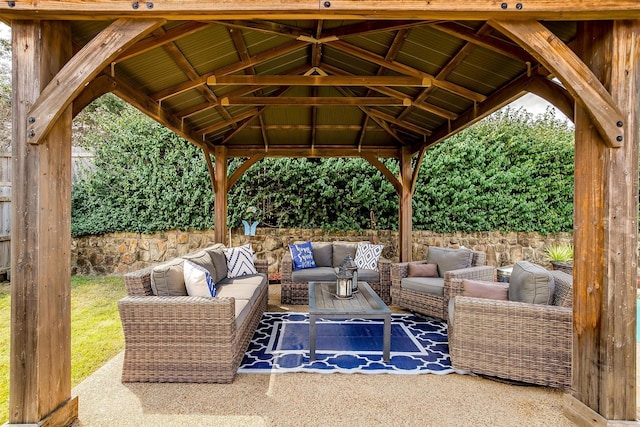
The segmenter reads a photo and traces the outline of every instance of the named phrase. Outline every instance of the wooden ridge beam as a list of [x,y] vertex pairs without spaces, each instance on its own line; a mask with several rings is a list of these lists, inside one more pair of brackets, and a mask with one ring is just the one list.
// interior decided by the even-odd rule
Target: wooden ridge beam
[[431,85],[431,79],[426,77],[392,76],[333,76],[311,75],[299,76],[277,75],[234,75],[218,76],[214,75],[207,78],[207,84],[211,86],[242,85],[279,86],[361,86],[369,87],[388,86],[415,87],[425,87]]
[[362,157],[362,153],[381,158],[395,158],[399,155],[400,149],[394,146],[372,147],[364,147],[360,150],[352,145],[346,145],[342,147],[330,146],[316,146],[312,148],[308,145],[270,145],[267,150],[261,145],[248,145],[240,147],[227,146],[227,153],[229,157],[247,157],[247,153],[252,153],[257,154],[262,153],[271,158],[321,158],[342,157],[355,158]]
[[99,19],[115,19],[125,16],[136,18],[159,18],[168,17],[173,20],[241,20],[264,16],[274,20],[319,19],[387,19],[449,20],[530,19],[561,20],[608,20],[640,18],[640,6],[636,0],[619,0],[615,1],[587,0],[560,3],[550,0],[529,0],[520,9],[511,3],[505,3],[506,7],[501,7],[501,3],[482,0],[452,0],[445,2],[427,2],[420,0],[389,1],[385,0],[338,0],[320,3],[316,0],[295,0],[291,2],[275,2],[271,0],[239,0],[232,2],[204,2],[197,0],[166,0],[151,7],[133,7],[131,0],[94,1],[26,0],[25,1],[0,3],[0,16],[7,21],[15,19],[76,20]]
[[66,108],[91,80],[101,72],[118,54],[121,50],[126,48],[145,35],[164,24],[166,20],[135,20],[123,18],[112,23],[89,42],[75,55],[62,68],[42,92],[28,113],[27,134],[30,143],[37,144],[41,143],[46,135]]
[[278,98],[253,96],[251,97],[224,97],[220,99],[221,105],[249,105],[258,106],[262,105],[283,106],[333,106],[352,105],[375,106],[407,106],[411,105],[411,101],[408,97],[403,100],[387,97],[289,97],[276,97]]
[[[275,124],[273,125],[266,125],[264,126],[266,130],[288,130],[311,131],[314,126],[307,124],[301,124],[297,125],[287,124]],[[317,124],[315,129],[323,131],[334,131],[338,130],[351,131],[356,131],[361,130],[362,126],[357,124],[349,125],[337,125]],[[367,131],[377,131],[381,132],[383,131],[380,127],[372,125],[367,125]],[[250,126],[247,126],[248,129],[258,129],[261,127],[257,125]]]
[[151,98],[157,101],[161,101],[171,97],[195,88],[206,83],[208,78],[212,76],[222,76],[241,71],[264,62],[300,49],[308,45],[308,43],[295,40],[252,56],[249,61],[240,61],[205,74],[195,81],[188,81],[166,89],[157,92],[151,95]]
[[461,97],[478,102],[483,101],[486,97],[483,95],[456,84],[443,80],[439,80],[431,75],[404,64],[394,61],[387,61],[382,57],[363,48],[338,40],[326,43],[332,47],[337,49],[347,54],[352,55],[377,65],[385,67],[389,69],[405,75],[414,76],[428,79],[431,81],[429,85],[422,86],[435,86]]
[[537,21],[509,21],[501,20],[489,22],[492,26],[515,41],[535,57],[561,81],[579,105],[585,109],[590,116],[606,144],[610,147],[616,148],[622,146],[625,122],[623,116],[612,97],[603,85],[589,68],[574,52],[549,30]]

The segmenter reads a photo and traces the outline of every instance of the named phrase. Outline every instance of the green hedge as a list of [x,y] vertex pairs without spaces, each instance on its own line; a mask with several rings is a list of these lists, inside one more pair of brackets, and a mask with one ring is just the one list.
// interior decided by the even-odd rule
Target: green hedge
[[[422,166],[414,199],[414,228],[446,232],[488,230],[554,232],[572,230],[573,164],[573,131],[565,123],[554,120],[550,114],[535,118],[522,111],[509,111],[492,116],[427,151]],[[88,133],[85,142],[95,153],[95,169],[74,185],[72,192],[72,232],[74,236],[120,231],[148,233],[172,229],[198,229],[213,228],[214,199],[203,153],[171,132],[127,106],[114,110],[112,103],[108,108],[95,109],[99,131]],[[371,212],[379,229],[397,229],[398,199],[391,184],[369,163],[361,159],[265,159],[250,168],[229,192],[229,227],[241,226],[242,220],[259,220],[262,226],[361,230],[371,227]],[[398,164],[393,160],[384,160],[388,167],[397,174]],[[229,166],[230,172],[239,166],[241,159],[234,159]],[[257,213],[246,212],[251,206]]]

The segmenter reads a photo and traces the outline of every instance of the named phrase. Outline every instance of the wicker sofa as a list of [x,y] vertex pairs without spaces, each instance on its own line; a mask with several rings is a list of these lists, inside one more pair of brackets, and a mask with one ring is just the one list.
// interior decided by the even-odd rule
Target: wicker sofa
[[[281,265],[281,304],[304,305],[308,304],[308,282],[313,281],[335,281],[337,269],[347,255],[354,259],[359,242],[339,242],[311,242],[315,261],[317,267],[294,271],[291,254],[287,252],[283,257]],[[391,303],[390,288],[390,271],[391,261],[380,256],[377,263],[378,271],[365,269],[358,269],[359,280],[367,282],[381,299],[387,304]]]
[[[250,340],[267,305],[268,295],[267,262],[257,260],[254,264],[259,273],[232,279],[226,278],[227,270],[221,245],[215,245],[201,251],[158,265],[124,275],[128,295],[119,301],[118,305],[125,338],[125,356],[122,375],[122,382],[173,382],[228,383],[232,382]],[[180,283],[184,259],[205,259],[210,256],[214,264],[217,297],[201,297],[187,296],[184,287],[184,282]]]
[[409,277],[409,262],[391,264],[391,295],[393,304],[408,310],[423,315],[447,320],[448,304],[450,299],[462,293],[462,279],[489,280],[494,280],[495,270],[492,266],[486,266],[486,253],[467,249],[454,249],[435,247],[430,247],[426,260],[413,262],[410,264],[424,264],[437,263],[441,257],[436,258],[436,252],[444,252],[456,255],[466,253],[471,257],[468,267],[450,270],[438,266],[438,277]]
[[453,298],[449,322],[449,347],[453,368],[493,377],[559,388],[569,388],[571,383],[572,349],[572,319],[573,283],[572,276],[562,271],[553,270],[549,272],[553,277],[555,286],[551,304],[537,304],[460,296]]

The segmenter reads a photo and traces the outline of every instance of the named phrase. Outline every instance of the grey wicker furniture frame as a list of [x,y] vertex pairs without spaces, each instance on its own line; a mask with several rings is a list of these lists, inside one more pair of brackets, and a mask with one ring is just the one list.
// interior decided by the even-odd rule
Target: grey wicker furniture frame
[[[142,270],[125,275],[125,283],[128,296],[122,299],[118,303],[125,339],[125,356],[122,375],[122,382],[160,382],[231,383],[261,317],[267,307],[268,297],[268,284],[263,286],[259,296],[243,323],[238,327],[235,320],[235,298],[208,298],[184,296],[161,297],[151,295],[151,274],[153,267]],[[267,274],[268,265],[266,260],[258,260],[254,263],[259,273]]]
[[[309,301],[309,282],[292,282],[293,263],[290,253],[286,252],[283,257],[281,265],[281,303],[293,305],[308,305]],[[378,262],[379,281],[366,281],[369,285],[382,300],[387,304],[391,304],[391,297],[390,292],[391,282],[390,277],[391,261],[381,257]]]
[[[408,276],[408,262],[391,264],[391,292],[392,304],[418,314],[446,320],[448,316],[448,305],[451,298],[462,294],[462,279],[494,281],[495,269],[490,266],[486,266],[486,253],[473,250],[472,267],[463,269],[449,271],[444,274],[444,296],[422,293],[401,287],[401,280]],[[416,261],[416,263],[426,263],[426,261]]]
[[532,304],[457,296],[453,301],[453,318],[449,325],[449,348],[453,368],[480,374],[509,380],[559,388],[569,388],[571,384],[573,312],[572,276],[562,271],[551,271],[555,282],[553,305]]

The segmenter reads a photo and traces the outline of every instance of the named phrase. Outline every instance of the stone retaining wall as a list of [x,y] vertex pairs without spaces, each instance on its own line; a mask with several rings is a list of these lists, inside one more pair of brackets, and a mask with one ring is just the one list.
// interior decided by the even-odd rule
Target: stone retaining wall
[[[156,234],[118,233],[72,239],[72,274],[93,275],[121,274],[157,264],[214,244],[214,230],[200,231],[170,231]],[[438,233],[427,231],[413,231],[413,260],[425,259],[427,246],[458,247],[462,246],[487,252],[487,265],[500,266],[509,265],[519,260],[528,260],[545,265],[543,253],[545,246],[555,242],[572,242],[572,233],[559,233],[551,235],[542,235],[535,233],[510,233],[488,232],[464,233]],[[227,246],[235,246],[250,242],[258,257],[269,260],[269,272],[279,273],[282,256],[288,249],[288,243],[305,240],[320,241],[369,241],[386,245],[382,255],[393,261],[398,261],[398,232],[379,230],[336,232],[327,232],[317,229],[281,229],[259,228],[255,236],[244,236],[241,229],[231,229]]]

